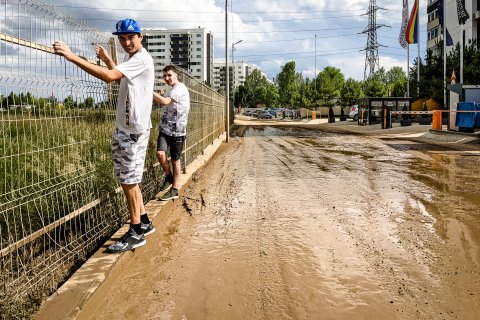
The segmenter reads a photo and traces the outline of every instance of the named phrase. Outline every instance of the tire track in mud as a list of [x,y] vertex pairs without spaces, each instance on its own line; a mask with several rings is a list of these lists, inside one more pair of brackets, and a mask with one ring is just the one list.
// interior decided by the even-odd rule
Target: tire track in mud
[[[309,167],[309,163],[302,162],[298,159],[304,159],[304,157],[299,157],[298,154],[307,153],[314,149],[307,146],[307,150],[304,150],[306,145],[299,143],[301,144],[294,143],[296,148],[285,147],[286,141],[281,137],[283,144],[278,143],[271,146],[271,141],[264,142],[260,140],[259,144],[264,150],[266,152],[270,151],[278,159],[285,157],[291,161],[286,161],[286,163],[291,163],[289,167],[287,166],[288,171],[293,171],[293,177],[297,178],[300,177],[306,177],[299,180],[295,186],[295,189],[301,190],[307,194],[304,201],[309,201],[308,199],[316,201],[316,199],[322,196],[316,193],[312,193],[308,190],[320,190],[325,177],[314,173],[316,172]],[[331,230],[340,229],[337,224],[337,217],[331,217],[330,213],[324,212],[327,216],[326,221],[322,221],[321,225],[326,229]],[[333,261],[338,258],[334,257],[332,253],[332,258],[329,266],[325,266],[324,269],[335,269],[337,263]],[[348,248],[338,250],[330,247],[326,250],[333,253],[336,251],[347,251]],[[298,157],[291,159],[291,152],[288,151],[294,149]],[[345,296],[341,296],[336,303],[343,299],[349,299]],[[335,195],[329,194],[323,194],[323,196],[334,197],[335,199]],[[339,276],[345,278],[345,275],[336,274],[335,276]],[[280,145],[280,148],[276,149],[276,145]],[[346,289],[346,295],[348,295],[348,289]],[[319,151],[314,150],[318,155]],[[308,178],[312,173],[313,177]],[[341,232],[343,230],[337,230],[337,232]],[[274,150],[282,149],[279,151],[274,151]],[[333,206],[333,211],[335,211],[335,207]],[[350,242],[350,248],[353,246]],[[280,156],[277,152],[281,152]],[[264,158],[272,158],[271,156]],[[283,160],[282,164],[286,164]],[[348,240],[344,239],[343,240],[348,242]],[[326,311],[323,309],[322,313]],[[292,140],[296,140],[293,137]],[[324,260],[323,263],[327,263]]]

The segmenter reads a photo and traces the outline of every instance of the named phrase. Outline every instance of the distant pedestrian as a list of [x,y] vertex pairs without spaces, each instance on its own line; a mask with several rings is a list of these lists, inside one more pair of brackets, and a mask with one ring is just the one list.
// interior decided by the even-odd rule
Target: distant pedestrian
[[88,73],[108,83],[120,80],[120,84],[116,109],[116,128],[113,134],[112,143],[112,154],[115,173],[126,197],[130,218],[130,228],[121,238],[118,242],[108,247],[109,252],[123,252],[146,244],[145,236],[156,231],[146,213],[139,184],[142,177],[151,124],[150,116],[152,107],[154,79],[154,67],[152,58],[142,45],[143,36],[140,28],[136,21],[131,19],[125,19],[117,22],[115,32],[122,47],[127,54],[123,63],[116,65],[103,47],[97,46],[96,51],[97,57],[107,65],[108,69],[91,63],[73,53],[64,42],[58,41],[53,44],[55,54],[61,55]]
[[[166,96],[164,90],[160,90],[160,94],[154,93],[154,101],[164,106],[164,112],[160,124],[157,145],[157,157],[165,174],[164,182],[160,190],[167,192],[158,199],[165,201],[178,198],[179,180],[181,169],[181,164],[180,160],[185,141],[190,105],[190,99],[188,90],[186,86],[178,80],[178,70],[173,66],[166,66],[163,70],[163,77],[167,85],[171,87],[170,91]],[[170,149],[170,154],[172,165],[172,170],[167,159],[167,150]]]

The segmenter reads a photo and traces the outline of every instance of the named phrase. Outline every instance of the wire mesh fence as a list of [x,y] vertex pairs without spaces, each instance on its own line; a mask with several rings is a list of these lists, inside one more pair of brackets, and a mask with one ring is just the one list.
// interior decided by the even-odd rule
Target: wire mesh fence
[[[89,75],[63,58],[52,54],[51,44],[56,40],[64,40],[74,52],[91,62],[101,64],[95,57],[95,46],[99,44],[109,49],[113,58],[121,55],[118,44],[111,34],[99,31],[41,1],[35,0],[24,1],[0,0],[1,7],[0,20],[0,318],[29,318],[44,297],[52,293],[81,263],[128,219],[128,212],[122,192],[114,177],[110,152],[111,136],[114,129],[115,107],[118,85],[105,83]],[[186,74],[181,74],[181,80],[190,89],[191,105],[183,165],[188,164],[224,131],[224,98],[214,91]],[[156,161],[155,152],[157,129],[152,128],[143,180],[141,186],[145,201],[151,198],[158,192],[162,177],[161,168]],[[161,109],[153,108],[152,123],[159,124]]]

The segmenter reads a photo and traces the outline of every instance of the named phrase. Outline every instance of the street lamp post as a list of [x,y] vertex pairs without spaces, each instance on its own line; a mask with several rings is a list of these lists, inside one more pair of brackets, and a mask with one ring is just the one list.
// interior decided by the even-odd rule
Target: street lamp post
[[229,108],[230,110],[229,101],[229,76],[228,53],[228,0],[225,0],[225,91],[226,95],[225,99],[226,115],[226,143],[230,142],[229,141],[230,129],[230,117]]
[[244,40],[240,40],[232,44],[232,59],[233,77],[232,96],[232,101],[233,109],[235,109],[235,78],[236,68],[234,58],[235,45],[236,45],[242,42]]
[[315,68],[314,73],[315,71],[314,78],[318,77],[317,76],[317,72],[316,59],[316,42],[317,36],[315,33]]

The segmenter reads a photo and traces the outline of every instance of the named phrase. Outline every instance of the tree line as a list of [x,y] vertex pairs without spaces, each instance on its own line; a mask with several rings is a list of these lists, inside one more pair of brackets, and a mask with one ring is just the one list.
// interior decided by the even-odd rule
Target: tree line
[[[303,75],[295,70],[295,60],[284,65],[274,79],[273,83],[268,81],[257,69],[246,77],[245,83],[235,90],[234,98],[235,106],[250,107],[285,107],[295,109],[304,108],[313,109],[324,106],[329,107],[334,105],[349,106],[356,103],[358,98],[367,97],[406,97],[408,81],[410,88],[410,96],[413,101],[422,98],[432,98],[443,105],[443,97],[444,83],[450,83],[449,76],[443,77],[443,53],[436,55],[429,49],[423,62],[417,58],[407,74],[401,67],[393,67],[387,71],[383,67],[378,70],[365,82],[345,77],[339,68],[327,66],[314,78],[303,77]],[[464,49],[463,55],[464,63],[464,84],[480,84],[480,51],[477,47],[477,40],[469,40]],[[460,60],[460,47],[458,43],[447,55],[447,74],[456,69],[458,75]],[[417,68],[420,68],[420,81],[417,81]],[[438,47],[443,49],[443,44],[439,42]]]
[[[87,97],[83,102],[79,102],[72,97],[71,95],[67,97],[62,101],[59,101],[57,98],[53,96],[45,98],[41,97],[34,97],[30,92],[17,94],[12,91],[8,96],[0,95],[0,107],[7,110],[12,108],[16,106],[27,106],[41,108],[39,109],[58,108],[72,109],[74,108],[89,109],[93,108],[97,106],[93,97]],[[101,103],[102,105],[105,103]]]
[[407,84],[407,76],[401,67],[394,67],[387,71],[382,67],[366,82],[356,80],[352,78],[345,79],[345,77],[339,68],[328,66],[318,73],[317,77],[312,79],[305,77],[295,70],[295,62],[291,61],[284,65],[274,79],[273,83],[268,81],[258,70],[254,70],[251,74],[247,76],[244,84],[238,87],[235,93],[235,105],[246,107],[262,106],[267,107],[285,107],[295,109],[304,108],[313,109],[324,106],[329,107],[336,105],[348,106],[354,104],[358,98],[369,96],[405,96]]

